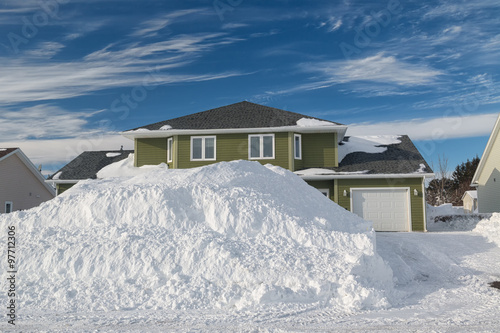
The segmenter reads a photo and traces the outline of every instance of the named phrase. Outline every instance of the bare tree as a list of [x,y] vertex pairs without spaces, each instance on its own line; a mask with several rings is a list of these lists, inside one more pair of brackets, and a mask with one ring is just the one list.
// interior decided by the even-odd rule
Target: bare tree
[[447,199],[447,194],[445,190],[445,183],[446,183],[448,179],[447,174],[448,176],[448,158],[443,154],[438,154],[438,175],[440,178],[440,191],[438,199],[438,204],[442,204],[446,203]]

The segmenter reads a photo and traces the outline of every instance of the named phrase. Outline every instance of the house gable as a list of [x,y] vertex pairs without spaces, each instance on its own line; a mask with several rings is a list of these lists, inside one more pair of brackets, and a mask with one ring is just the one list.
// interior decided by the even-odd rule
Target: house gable
[[49,185],[45,183],[45,179],[24,153],[19,148],[11,148],[0,151],[0,213],[4,213],[5,202],[11,202],[13,210],[19,210],[28,209],[37,206],[43,202],[52,199],[55,195],[55,190]]
[[478,205],[478,211],[481,213],[485,213],[500,212],[500,115],[499,115],[482,156],[472,181],[471,185],[477,187]]

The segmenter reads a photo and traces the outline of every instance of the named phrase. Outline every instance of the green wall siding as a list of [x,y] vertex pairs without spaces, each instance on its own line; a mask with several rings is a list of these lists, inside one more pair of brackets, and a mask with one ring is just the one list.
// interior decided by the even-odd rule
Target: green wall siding
[[[423,190],[422,179],[417,178],[392,179],[389,178],[385,179],[338,179],[338,195],[339,205],[349,210],[350,210],[350,200],[351,188],[363,188],[386,187],[410,187],[411,216],[412,224],[412,231],[425,231],[425,222],[423,202]],[[346,190],[348,194],[347,196],[343,196],[343,191]],[[414,193],[415,188],[419,193],[416,197]]]
[[69,189],[77,183],[70,183],[72,184],[64,183],[59,183],[61,184],[56,184],[57,195],[59,195],[63,193],[64,192]]
[[317,189],[329,189],[329,198],[333,201],[335,201],[334,194],[334,181],[332,180],[330,181],[307,181],[308,184],[313,187]]
[[[191,136],[178,136],[178,145],[176,149],[177,153],[177,167],[182,169],[196,167],[224,161],[241,160],[239,159],[248,160],[248,135],[253,133],[247,134],[224,134],[216,135],[216,161],[190,161],[190,152]],[[275,159],[256,160],[264,164],[268,163],[289,169],[288,133],[275,133]],[[267,134],[265,133],[254,133],[257,134]]]
[[135,164],[139,167],[145,165],[157,165],[161,163],[167,163],[167,138],[150,138],[146,139],[135,139]]
[[[317,133],[313,134],[302,134],[302,168],[325,168],[338,166],[337,155],[337,138],[336,133]],[[297,169],[300,164],[297,164],[296,170]]]

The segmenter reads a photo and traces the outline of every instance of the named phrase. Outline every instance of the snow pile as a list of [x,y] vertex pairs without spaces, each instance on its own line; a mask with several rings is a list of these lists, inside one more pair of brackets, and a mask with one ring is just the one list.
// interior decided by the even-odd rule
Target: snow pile
[[449,203],[438,206],[432,206],[428,204],[426,208],[427,214],[427,229],[430,231],[472,231],[481,220],[490,217],[490,214],[466,214],[462,206],[453,206]]
[[309,118],[301,118],[296,122],[297,126],[302,127],[307,127],[326,126],[336,126],[336,124],[328,121],[321,120]]
[[[290,172],[278,167],[263,166],[256,162],[236,161],[187,170],[155,168],[133,177],[111,178],[81,182],[60,196],[31,210],[0,216],[0,227],[4,230],[10,225],[16,225],[18,236],[19,273],[18,302],[23,311],[41,309],[53,311],[117,310],[138,309],[195,309],[212,308],[235,309],[323,307],[346,311],[390,306],[387,297],[393,288],[392,271],[375,251],[375,235],[370,224],[335,204]],[[5,305],[6,293],[1,293],[0,302]]]
[[478,223],[474,231],[480,233],[492,242],[493,242],[500,246],[500,213],[495,213],[488,219],[484,219]]
[[164,163],[155,166],[149,165],[145,165],[138,168],[134,166],[134,154],[129,154],[128,157],[120,161],[111,164],[101,169],[97,174],[97,178],[101,179],[108,178],[114,178],[134,176],[144,174],[149,172],[153,169],[164,169],[168,168],[168,165]]
[[375,135],[373,136],[353,136],[349,137],[348,141],[344,141],[342,145],[339,145],[338,149],[339,159],[339,163],[349,154],[355,152],[378,153],[382,153],[386,151],[388,147],[380,147],[383,145],[397,144],[401,142],[399,139],[400,136],[390,135]]

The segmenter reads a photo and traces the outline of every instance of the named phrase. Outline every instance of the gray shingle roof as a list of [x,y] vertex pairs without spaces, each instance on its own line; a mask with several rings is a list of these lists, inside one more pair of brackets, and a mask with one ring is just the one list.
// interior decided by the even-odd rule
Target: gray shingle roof
[[[387,150],[381,153],[355,152],[346,155],[337,168],[327,168],[336,172],[348,173],[366,171],[366,174],[409,174],[416,173],[420,168],[422,163],[425,167],[422,173],[434,173],[407,135],[403,135],[399,137],[400,143],[387,145],[378,145],[381,147],[387,147]],[[345,136],[344,141],[350,138]]]
[[1,148],[6,150],[0,150],[0,158],[1,158],[9,154],[18,149],[19,148]]
[[[190,129],[194,130],[213,129],[259,128],[293,126],[302,118],[319,119],[308,116],[271,107],[261,105],[245,101],[241,102],[209,110],[172,119],[163,121],[133,129],[134,130],[141,128],[151,130],[158,130],[163,126],[168,125],[175,129]],[[336,126],[341,124],[329,121]]]
[[[116,150],[112,151],[87,151],[82,153],[54,174],[47,179],[51,180],[60,172],[58,179],[61,180],[72,180],[95,179],[97,178],[97,172],[101,169],[108,165],[122,160],[128,157],[128,155],[135,152],[132,150]],[[120,155],[112,157],[106,157],[107,153],[120,153]]]

